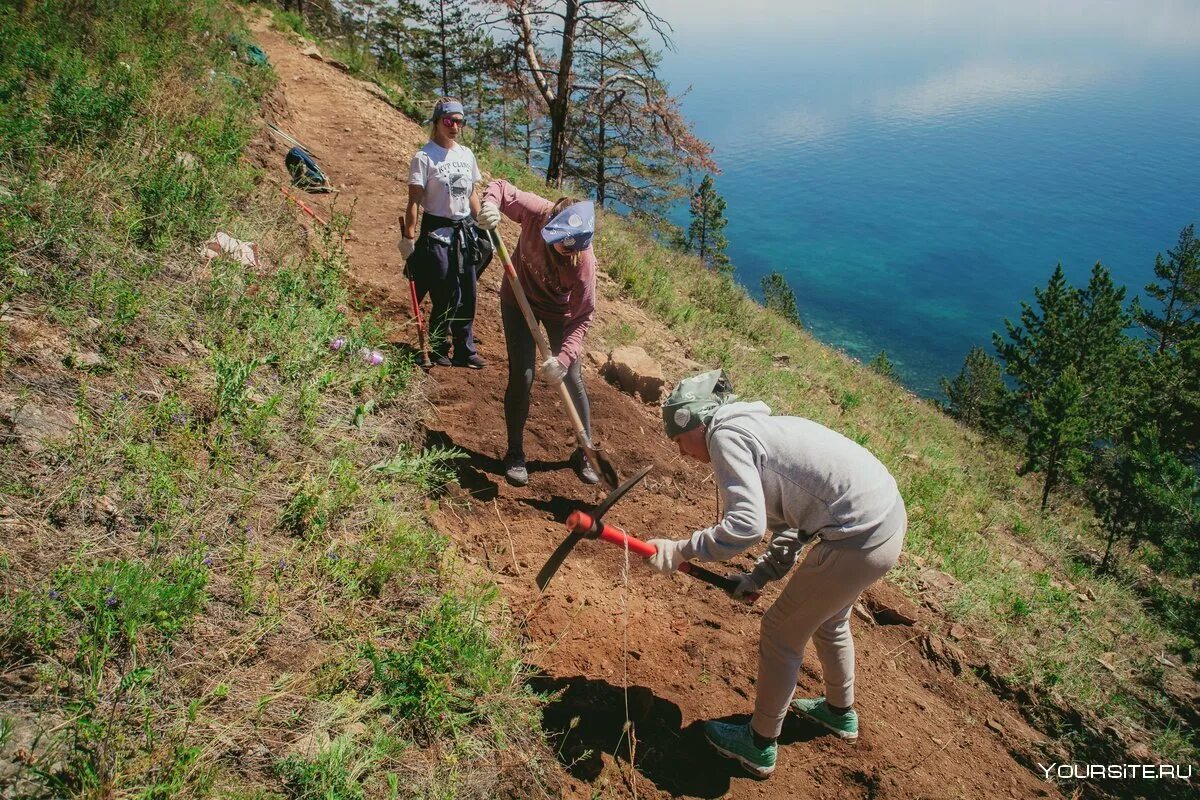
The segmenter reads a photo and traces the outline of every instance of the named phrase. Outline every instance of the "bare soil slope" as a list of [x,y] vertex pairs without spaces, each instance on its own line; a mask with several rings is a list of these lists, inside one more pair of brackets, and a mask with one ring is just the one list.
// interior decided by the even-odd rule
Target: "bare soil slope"
[[[1040,738],[1016,711],[971,678],[955,675],[923,631],[932,611],[915,609],[890,585],[876,586],[870,598],[876,605],[906,608],[919,623],[886,625],[855,618],[862,734],[857,744],[846,744],[792,718],[784,729],[780,768],[766,783],[751,780],[705,745],[700,728],[702,721],[749,713],[753,697],[759,617],[778,587],[751,609],[683,576],[663,580],[639,563],[625,564],[624,554],[598,542],[582,542],[541,598],[532,577],[566,532],[562,522],[571,510],[597,502],[603,491],[580,484],[567,465],[572,440],[555,395],[538,385],[526,435],[532,481],[519,490],[504,483],[500,461],[504,448],[502,397],[506,378],[497,293],[501,271],[496,264],[484,274],[476,331],[487,370],[437,369],[430,374],[428,440],[460,447],[470,455],[460,472],[461,492],[443,502],[434,520],[468,557],[491,571],[524,628],[537,687],[561,693],[546,709],[545,722],[566,772],[560,784],[564,796],[812,797],[1023,797],[1060,795],[1032,766],[1033,744]],[[408,290],[395,249],[408,160],[428,135],[384,102],[373,87],[302,53],[294,40],[259,23],[255,31],[280,76],[283,105],[275,122],[312,147],[339,190],[338,208],[355,210],[348,250],[361,298],[394,319],[397,345],[416,341],[407,310]],[[659,431],[656,411],[621,393],[588,371],[596,437],[626,476],[647,463],[655,468],[609,515],[610,522],[642,537],[682,535],[712,522],[717,509],[710,472],[681,458]],[[811,656],[800,681],[800,693],[820,694],[819,664]],[[600,320],[621,312],[619,300],[601,305]],[[314,206],[329,209],[330,197],[305,196]],[[506,221],[501,231],[511,244],[517,229]],[[272,166],[283,176],[281,145]]]

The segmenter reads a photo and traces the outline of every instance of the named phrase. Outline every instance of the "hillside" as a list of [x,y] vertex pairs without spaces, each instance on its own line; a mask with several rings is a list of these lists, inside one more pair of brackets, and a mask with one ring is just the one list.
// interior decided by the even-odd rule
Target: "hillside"
[[[1014,477],[1015,463],[912,396],[813,341],[724,287],[689,259],[661,248],[619,218],[607,217],[599,243],[605,298],[594,339],[614,345],[635,340],[661,359],[672,380],[701,363],[730,366],[740,391],[835,426],[875,448],[899,474],[914,517],[912,554],[896,581],[925,603],[920,630],[881,627],[862,632],[864,703],[882,703],[871,715],[904,732],[925,730],[935,752],[946,740],[942,720],[951,719],[970,745],[950,745],[928,756],[922,778],[937,786],[963,762],[963,748],[990,743],[1003,758],[970,752],[971,761],[988,764],[987,785],[1013,772],[1009,750],[1031,766],[1031,741],[1043,744],[1046,764],[1068,753],[1026,727],[1017,707],[1004,708],[984,683],[953,678],[953,672],[971,665],[1003,696],[1025,692],[1027,717],[1052,725],[1080,725],[1046,713],[1056,695],[1045,672],[1065,654],[1048,651],[1037,630],[1065,605],[1075,617],[1124,618],[1126,644],[1141,636],[1163,637],[1115,587],[1061,571],[1067,547],[1054,542],[1066,520],[1030,518],[1038,486]],[[639,733],[638,770],[628,771],[627,754],[575,772],[629,785],[640,774],[665,792],[702,794],[730,779],[723,770],[713,782],[684,783],[655,766],[651,752],[686,748],[701,764],[709,760],[692,722],[745,709],[752,676],[756,616],[679,579],[664,584],[634,563],[625,581],[620,555],[594,546],[571,560],[546,597],[538,598],[529,578],[565,531],[561,523],[570,510],[601,495],[578,484],[565,467],[569,436],[552,395],[537,391],[528,431],[534,478],[526,489],[512,489],[502,479],[501,403],[505,373],[494,366],[481,372],[434,370],[427,442],[457,446],[471,456],[457,472],[462,492],[441,508],[434,521],[474,560],[491,570],[523,624],[535,667],[546,673],[544,687],[569,689],[548,720],[581,720],[564,738],[577,751],[618,752],[622,719],[599,721],[591,735],[586,707],[611,706],[630,685],[668,707],[668,729]],[[301,139],[320,149],[358,211],[349,250],[353,273],[366,297],[401,321],[409,315],[406,291],[393,250],[404,189],[396,174],[428,134],[388,108],[368,85],[348,97],[345,77],[325,64],[298,56],[282,35],[260,27],[261,40],[280,71],[292,112],[287,124]],[[592,371],[589,376],[597,434],[626,475],[646,463],[655,465],[646,486],[614,510],[614,521],[643,536],[678,535],[709,523],[716,508],[706,473],[684,463],[658,431],[657,411],[617,392]],[[1108,642],[1079,641],[1057,667],[1065,684],[1112,683],[1112,673],[1091,658],[1112,648]],[[495,297],[499,270],[487,274],[476,330],[484,357],[504,358]],[[923,749],[900,738],[876,763],[851,759],[870,784],[887,785]],[[955,622],[979,625],[987,637],[960,633],[963,664],[937,671],[945,640]],[[819,794],[828,778],[806,771],[772,778],[773,785]],[[943,692],[968,692],[938,713],[928,711],[931,673],[947,681]],[[896,694],[892,663],[912,665],[912,690]],[[492,162],[500,174],[521,179],[503,160]],[[415,344],[412,330],[399,328],[397,341]],[[1017,601],[1028,604],[1024,616],[1010,613]],[[900,781],[894,789],[902,795],[914,786]],[[501,231],[511,243],[516,227]]]
[[[104,229],[102,256],[82,270],[88,283],[123,268],[106,295],[19,285],[5,292],[3,347],[3,572],[0,776],[9,795],[178,796],[938,797],[1103,795],[1162,796],[1185,787],[1157,781],[1047,782],[1037,762],[1189,760],[1197,689],[1172,636],[1145,614],[1127,586],[1095,579],[1075,557],[1086,548],[1086,517],[1070,508],[1039,518],[1036,482],[1015,477],[1015,460],[906,392],[817,342],[623,219],[605,215],[598,240],[603,301],[589,349],[638,342],[661,361],[670,381],[701,366],[726,365],[741,394],[830,425],[872,448],[898,477],[913,520],[907,552],[889,582],[872,588],[855,623],[863,738],[855,746],[833,742],[791,719],[784,732],[781,767],[767,784],[751,780],[706,747],[698,724],[750,710],[759,619],[778,586],[750,609],[681,576],[665,580],[600,543],[581,543],[543,596],[532,576],[564,535],[566,515],[604,495],[577,482],[566,463],[571,441],[554,396],[538,386],[527,431],[531,484],[518,490],[502,479],[504,350],[498,310],[499,266],[484,273],[476,335],[488,369],[414,371],[408,290],[395,249],[407,160],[428,134],[394,107],[380,88],[301,52],[308,45],[252,10],[246,24],[272,63],[273,79],[221,56],[207,25],[187,32],[182,85],[214,64],[243,83],[195,99],[165,79],[146,104],[170,120],[237,121],[203,172],[214,184],[179,193],[175,213],[204,191],[223,198],[153,247],[138,240],[132,265],[119,257],[120,230]],[[624,476],[652,464],[650,476],[612,511],[609,521],[643,538],[681,535],[711,523],[716,511],[711,477],[661,436],[658,410],[620,392],[598,376],[593,359],[586,370],[596,433]],[[265,119],[311,146],[339,192],[303,199],[334,226],[325,230],[279,196],[286,146],[265,133]],[[216,228],[259,244],[262,265],[247,268],[223,257],[201,267],[192,247]],[[120,186],[135,179],[116,170],[81,198],[107,222],[123,223]],[[204,160],[206,143],[183,124],[169,147],[120,151],[133,165],[183,149]],[[71,248],[16,252],[23,269],[55,270],[89,244],[71,240]],[[20,441],[30,408],[68,435],[41,451]],[[379,370],[327,345],[337,336],[386,355]],[[494,154],[484,168],[519,182],[533,179]],[[808,658],[800,690],[820,690],[819,668]],[[204,6],[222,26],[237,27],[216,5]],[[518,229],[505,221],[500,233],[512,244]]]

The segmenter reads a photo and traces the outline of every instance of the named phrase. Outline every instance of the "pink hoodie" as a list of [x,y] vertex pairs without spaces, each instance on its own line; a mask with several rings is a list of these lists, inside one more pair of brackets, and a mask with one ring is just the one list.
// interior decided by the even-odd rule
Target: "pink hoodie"
[[[549,219],[553,203],[535,194],[521,191],[505,180],[495,180],[488,184],[482,201],[494,203],[508,217],[521,225],[522,234],[512,255],[514,266],[531,308],[539,319],[564,322],[563,346],[556,358],[567,368],[582,354],[584,337],[590,325],[595,309],[596,260],[590,245],[573,260],[560,256],[546,245],[540,232]],[[502,299],[515,305],[516,301],[509,283],[506,279],[501,290]]]

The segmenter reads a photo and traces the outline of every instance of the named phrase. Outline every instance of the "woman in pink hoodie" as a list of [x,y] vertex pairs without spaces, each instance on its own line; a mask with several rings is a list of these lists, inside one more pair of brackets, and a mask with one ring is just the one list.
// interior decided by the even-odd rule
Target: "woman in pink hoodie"
[[[508,280],[501,290],[501,309],[509,364],[508,381],[504,403],[508,441],[504,464],[507,479],[515,485],[525,485],[528,479],[523,442],[535,367],[542,379],[554,385],[565,380],[575,405],[590,437],[590,408],[580,369],[584,338],[595,312],[596,261],[590,245],[596,220],[592,203],[566,197],[553,202],[532,193],[523,192],[502,179],[488,184],[477,220],[478,226],[490,231],[498,224],[502,213],[521,225],[521,235],[513,254],[513,264],[534,315],[545,329],[554,355],[538,364],[534,342]],[[571,464],[583,483],[596,484],[600,480],[578,448],[571,457]]]

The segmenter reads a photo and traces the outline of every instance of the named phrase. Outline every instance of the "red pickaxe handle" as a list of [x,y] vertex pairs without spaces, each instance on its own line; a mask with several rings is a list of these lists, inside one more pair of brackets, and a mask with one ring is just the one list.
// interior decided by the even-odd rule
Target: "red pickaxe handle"
[[[567,524],[572,533],[580,533],[591,538],[598,538],[621,547],[627,547],[632,552],[644,558],[652,557],[657,551],[654,546],[601,521],[597,522],[590,514],[576,509],[568,518]],[[732,595],[740,583],[732,578],[722,575],[690,562],[685,562],[677,568],[680,572],[719,588]],[[754,603],[760,597],[758,592],[744,594],[741,599],[748,603]]]

